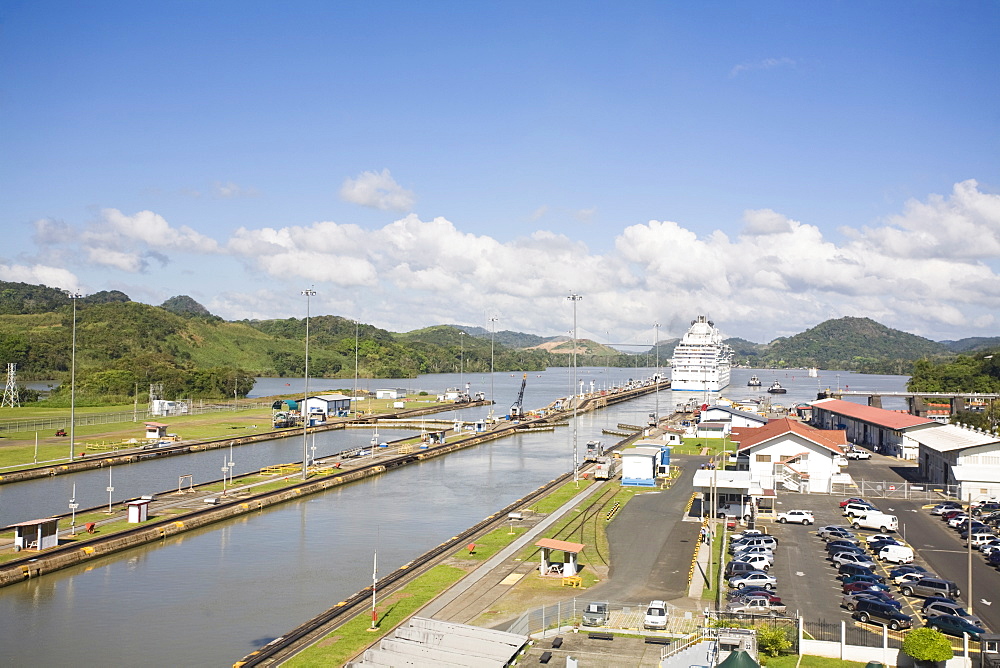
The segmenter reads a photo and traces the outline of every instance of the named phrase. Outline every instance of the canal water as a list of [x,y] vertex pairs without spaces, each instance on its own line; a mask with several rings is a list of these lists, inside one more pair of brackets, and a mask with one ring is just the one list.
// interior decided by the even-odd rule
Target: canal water
[[[0,590],[0,640],[6,665],[68,665],[219,666],[231,663],[371,583],[372,556],[377,549],[380,574],[384,575],[572,467],[572,427],[553,432],[532,433],[484,444],[227,523],[207,528]],[[664,392],[577,417],[578,446],[620,422],[642,425],[650,412],[665,413],[683,397]],[[567,393],[567,372],[563,368],[532,375],[539,392],[525,407],[537,407]],[[815,379],[807,379],[780,381],[789,387],[786,404],[814,398]],[[904,377],[885,377],[883,391],[903,389]],[[512,401],[521,380],[520,375],[503,385]],[[580,370],[580,378],[600,377],[604,369]],[[734,370],[733,391],[741,388],[737,376],[753,370]],[[495,377],[499,407],[510,405],[501,401],[500,379]],[[612,369],[639,378],[646,374]],[[541,389],[548,385],[553,394],[545,398]],[[352,432],[334,432],[329,435],[350,437]],[[222,452],[211,452],[220,463]]]

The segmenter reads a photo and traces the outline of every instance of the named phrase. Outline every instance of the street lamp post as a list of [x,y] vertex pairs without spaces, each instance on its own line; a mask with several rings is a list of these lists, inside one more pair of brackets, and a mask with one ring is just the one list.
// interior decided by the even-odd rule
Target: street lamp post
[[[353,401],[357,402],[357,397],[359,368],[358,364],[359,356],[359,321],[355,320],[356,329],[355,334],[355,373],[354,384]],[[355,414],[357,414],[357,410],[355,410]]]
[[74,462],[75,428],[75,360],[76,338],[76,320],[77,300],[83,296],[78,292],[68,294],[73,304],[72,331],[71,362],[71,404],[70,427],[70,452],[69,461]]
[[491,355],[490,378],[491,382],[490,391],[490,397],[491,407],[490,414],[492,417],[493,411],[492,407],[495,403],[494,380],[495,369],[494,360],[495,336],[495,332],[497,317],[491,316],[489,320],[491,324]]
[[660,381],[659,353],[658,344],[658,331],[660,326],[657,321],[654,325],[655,334],[654,337],[654,348],[656,352],[656,369],[654,379],[656,384],[655,393],[654,424],[654,429],[658,424],[658,418],[659,414],[658,403],[658,393]]
[[460,343],[461,347],[460,358],[460,389],[464,390],[465,385],[464,382],[464,340],[465,332],[460,330]]
[[303,458],[302,479],[306,480],[308,476],[308,443],[307,439],[308,429],[308,407],[307,405],[309,393],[309,335],[310,303],[311,297],[317,295],[316,291],[311,288],[300,292],[307,298],[307,310],[305,334],[305,379],[304,398],[301,412],[303,420]]
[[[573,336],[573,392],[576,392],[577,382],[577,357],[576,353],[577,343],[577,302],[582,299],[581,295],[571,293],[567,298],[573,302],[573,319],[574,323]],[[573,429],[572,433],[573,443],[573,479],[575,484],[578,484],[578,426],[577,413],[579,397],[573,397]]]

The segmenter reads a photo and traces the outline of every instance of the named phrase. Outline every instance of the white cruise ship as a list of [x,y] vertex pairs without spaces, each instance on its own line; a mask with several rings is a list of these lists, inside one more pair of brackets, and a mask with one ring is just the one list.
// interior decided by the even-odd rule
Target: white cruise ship
[[675,349],[671,365],[671,389],[683,391],[702,391],[717,392],[730,385],[731,360],[733,355],[732,348],[723,342],[721,334],[705,316],[698,316]]

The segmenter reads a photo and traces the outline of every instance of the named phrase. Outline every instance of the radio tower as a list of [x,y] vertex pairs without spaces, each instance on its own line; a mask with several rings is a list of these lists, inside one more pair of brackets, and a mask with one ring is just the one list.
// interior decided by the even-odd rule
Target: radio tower
[[7,363],[7,381],[2,401],[0,401],[0,408],[9,405],[11,408],[20,407],[19,395],[16,380],[16,363]]

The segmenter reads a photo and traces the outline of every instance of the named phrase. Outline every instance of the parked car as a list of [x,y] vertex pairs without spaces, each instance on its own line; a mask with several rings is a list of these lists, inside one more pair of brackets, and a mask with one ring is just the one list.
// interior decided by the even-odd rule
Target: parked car
[[667,624],[667,613],[665,603],[661,600],[653,600],[647,608],[644,619],[644,629],[665,629]]
[[773,556],[774,552],[770,546],[762,545],[757,545],[759,546],[743,547],[736,552],[736,554],[761,554]]
[[873,511],[879,511],[876,507],[868,503],[850,503],[843,507],[843,514],[848,517],[857,517]]
[[862,498],[858,497],[853,497],[844,500],[839,503],[840,507],[843,509],[849,504],[855,503],[860,504],[865,504],[869,503]]
[[975,517],[986,513],[991,513],[996,511],[1000,511],[1000,503],[996,502],[988,502],[980,505],[973,505],[971,512]]
[[860,554],[866,554],[866,552],[859,544],[849,541],[843,540],[827,541],[826,548],[827,552],[831,555],[841,551],[848,551]]
[[727,600],[735,600],[741,597],[760,594],[773,594],[772,590],[759,585],[749,585],[745,587],[737,589],[733,589],[727,592]]
[[745,529],[739,532],[735,532],[730,535],[730,540],[736,541],[745,538],[762,536],[767,534],[763,531],[759,529]]
[[852,526],[856,530],[863,528],[870,529],[876,529],[883,533],[891,531],[896,531],[898,527],[898,519],[895,515],[879,512],[881,511],[873,510],[855,516]]
[[967,524],[969,520],[969,516],[964,513],[958,513],[949,517],[948,517],[946,521],[949,527],[956,528],[963,524]]
[[854,582],[842,586],[842,593],[846,594],[853,592],[876,591],[888,592],[890,588],[888,585],[878,583],[866,582]]
[[866,450],[854,449],[846,452],[844,455],[848,460],[870,460],[872,457],[872,453]]
[[851,540],[855,539],[855,534],[845,527],[838,525],[827,525],[817,529],[817,535],[824,540],[835,540],[839,539],[844,540]]
[[874,571],[868,566],[861,564],[843,564],[838,569],[838,577],[847,577],[857,575],[875,575]]
[[870,599],[859,599],[851,616],[864,623],[872,622],[883,623],[893,630],[898,630],[912,627],[912,617],[901,612],[894,607],[881,601]]
[[759,570],[757,567],[747,562],[739,560],[732,560],[726,564],[724,575],[727,578],[752,572]]
[[783,604],[774,602],[761,597],[752,597],[748,599],[740,601],[734,601],[727,604],[726,611],[730,613],[748,614],[781,615],[785,614],[787,607]]
[[730,543],[729,548],[729,552],[736,552],[745,547],[764,546],[768,546],[772,549],[777,548],[777,542],[772,536],[767,535],[763,536],[746,538]]
[[769,556],[764,554],[742,554],[737,555],[739,560],[752,565],[759,570],[767,571],[773,564],[773,555]]
[[593,602],[587,604],[584,610],[581,623],[585,626],[604,626],[608,620],[609,614],[609,607],[607,602]]
[[777,585],[777,579],[762,571],[753,572],[733,577],[728,580],[729,586],[733,588],[742,588],[753,585],[757,585],[762,586],[767,589],[774,589]]
[[962,510],[962,504],[956,501],[947,501],[938,504],[933,507],[930,512],[934,515],[940,515],[951,510]]
[[842,551],[834,554],[830,559],[838,566],[846,564],[864,565],[874,570],[875,564],[866,554],[859,554],[854,552]]
[[987,558],[987,563],[992,566],[1000,568],[1000,549],[991,552]]
[[901,608],[902,604],[891,597],[888,592],[874,591],[862,591],[858,592],[853,592],[844,594],[841,600],[841,606],[850,611],[854,611],[859,600],[866,599],[871,599],[880,600],[889,605],[897,609]]
[[782,524],[791,522],[792,523],[799,523],[803,525],[809,525],[815,523],[815,519],[812,512],[808,510],[800,510],[796,509],[780,513],[777,516],[777,521]]
[[884,577],[874,573],[859,573],[857,574],[845,575],[841,576],[841,580],[842,584],[849,584],[855,582],[865,582],[870,583],[885,584],[885,579]]
[[914,558],[914,551],[908,546],[896,544],[886,544],[879,549],[875,554],[876,558],[880,560],[898,564],[902,564],[911,563]]
[[904,573],[912,573],[916,572],[928,577],[933,577],[933,575],[923,567],[915,564],[908,564],[904,565],[901,565],[894,568],[889,571],[889,576],[890,580],[893,580],[900,575]]
[[926,626],[930,628],[935,629],[947,634],[959,636],[967,633],[973,640],[979,640],[981,634],[985,633],[985,629],[961,617],[946,614],[936,616],[927,620]]
[[925,603],[922,608],[921,612],[926,618],[930,618],[940,615],[953,615],[964,619],[978,626],[983,626],[982,621],[978,616],[968,613],[959,603],[933,600]]
[[893,583],[900,587],[910,582],[914,582],[928,575],[924,573],[914,572],[910,572],[899,575],[901,576],[891,579]]
[[977,549],[985,555],[987,555],[994,549],[1000,546],[1000,538],[995,538],[977,546]]
[[943,596],[954,599],[960,598],[961,592],[957,584],[951,581],[940,578],[932,577],[926,577],[912,582],[906,583],[900,587],[900,591],[903,595],[910,596],[919,596],[923,597],[934,596]]
[[874,543],[881,541],[897,541],[897,539],[894,535],[886,533],[877,533],[869,536],[866,536],[864,540],[866,544],[870,546]]
[[782,603],[782,599],[770,590],[766,590],[761,588],[749,587],[751,588],[738,589],[730,591],[727,600],[731,602],[745,600],[753,598],[763,598],[774,603]]

